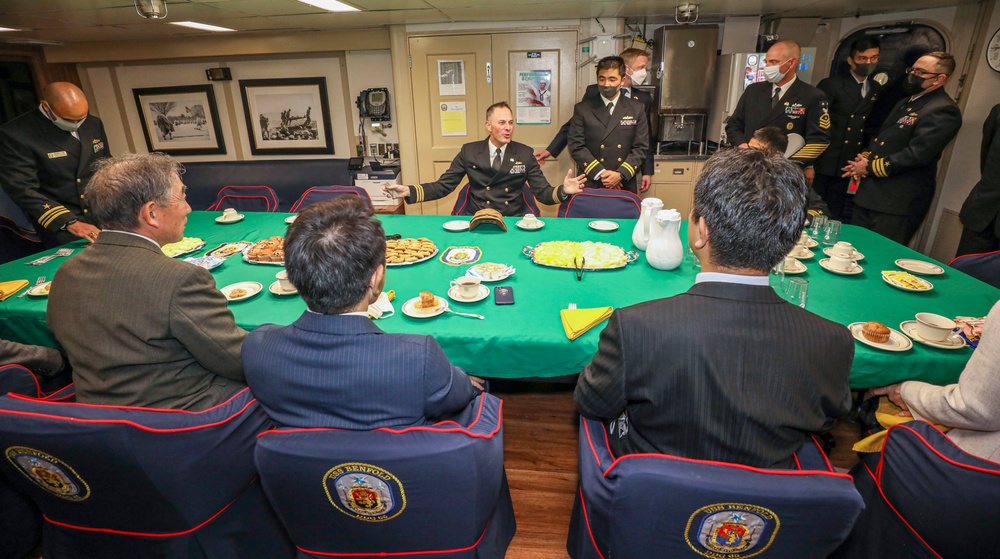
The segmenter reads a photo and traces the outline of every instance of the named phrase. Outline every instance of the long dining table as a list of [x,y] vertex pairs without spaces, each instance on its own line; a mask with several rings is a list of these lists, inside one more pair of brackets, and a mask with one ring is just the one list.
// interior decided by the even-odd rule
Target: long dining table
[[[635,220],[609,220],[621,226],[615,231],[592,230],[589,219],[545,218],[540,229],[523,230],[516,226],[517,218],[506,218],[507,232],[487,223],[473,230],[451,231],[442,227],[447,222],[468,217],[379,215],[387,235],[430,238],[440,251],[428,261],[388,268],[385,289],[396,292],[395,313],[376,322],[387,333],[433,334],[453,363],[474,374],[495,378],[544,378],[576,374],[589,362],[597,350],[602,324],[572,341],[565,335],[559,312],[574,305],[580,309],[610,306],[616,308],[684,292],[694,283],[697,272],[689,259],[670,272],[653,269],[640,251],[637,260],[619,269],[584,272],[579,280],[575,270],[535,265],[522,249],[544,241],[601,241],[634,251],[631,236]],[[799,276],[809,281],[807,310],[844,325],[876,320],[898,330],[901,323],[924,311],[950,316],[984,316],[1000,297],[999,290],[866,229],[845,225],[840,236],[864,254],[862,273],[853,276],[835,275],[818,266],[822,247],[815,247],[816,257],[802,261],[808,269]],[[911,349],[901,352],[884,351],[856,342],[850,384],[855,388],[875,387],[912,378],[939,385],[955,382],[973,350],[968,347],[946,350],[915,343]],[[516,273],[501,281],[483,285],[512,287],[514,305],[495,305],[493,290],[483,301],[468,303],[449,300],[451,310],[482,315],[482,320],[446,313],[428,318],[413,318],[400,312],[403,303],[427,290],[445,298],[450,281],[465,274],[473,264],[451,265],[441,260],[450,247],[476,247],[482,254],[476,263],[496,262],[514,267]],[[238,253],[211,271],[219,288],[242,281],[260,282],[264,290],[249,299],[228,303],[238,325],[249,330],[263,323],[292,324],[307,308],[300,296],[276,295],[268,290],[281,266],[245,262]],[[204,247],[183,257],[199,256],[224,243],[243,240],[251,242],[286,233],[288,213],[246,213],[245,219],[228,225],[215,222],[220,213],[196,211],[190,214],[185,236],[204,239]],[[12,297],[0,303],[0,337],[14,341],[59,347],[45,323],[46,297]],[[898,270],[895,261],[906,257],[939,264],[946,273],[929,278],[934,288],[925,292],[905,292],[882,281],[882,270]],[[0,281],[27,279],[33,283],[39,275],[58,281],[57,267],[73,255],[36,266],[25,265],[39,254],[0,266]],[[700,325],[677,323],[674,328],[711,328],[711,316]],[[87,249],[81,241],[67,245],[78,253]],[[681,224],[681,240],[686,240],[686,224]],[[797,344],[793,334],[786,343]]]

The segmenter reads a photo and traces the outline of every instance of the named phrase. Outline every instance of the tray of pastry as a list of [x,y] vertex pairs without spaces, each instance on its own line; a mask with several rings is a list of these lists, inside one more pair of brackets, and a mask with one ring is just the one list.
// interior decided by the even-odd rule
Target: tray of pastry
[[180,241],[163,245],[160,250],[166,255],[173,258],[192,253],[205,246],[205,241],[199,238],[185,237]]
[[597,271],[623,268],[638,259],[638,253],[633,251],[626,251],[621,247],[607,243],[587,241],[582,242],[572,241],[547,241],[536,245],[523,247],[522,252],[531,259],[534,264],[549,267],[590,271]]
[[283,249],[284,237],[280,236],[275,236],[258,241],[252,246],[247,249],[243,256],[243,261],[253,264],[275,265],[280,266],[284,266],[284,251]]
[[402,266],[415,264],[429,260],[435,257],[438,253],[438,249],[434,242],[427,238],[402,238],[398,239],[390,239],[386,241],[386,266]]

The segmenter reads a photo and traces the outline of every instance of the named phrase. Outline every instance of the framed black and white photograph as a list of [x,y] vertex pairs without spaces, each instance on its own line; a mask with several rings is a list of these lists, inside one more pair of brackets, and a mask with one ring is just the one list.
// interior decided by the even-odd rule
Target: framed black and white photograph
[[325,77],[306,78],[239,80],[252,155],[334,154],[330,121],[330,115]]
[[204,155],[225,154],[226,150],[212,84],[151,88],[138,88],[133,90],[148,150],[175,155]]

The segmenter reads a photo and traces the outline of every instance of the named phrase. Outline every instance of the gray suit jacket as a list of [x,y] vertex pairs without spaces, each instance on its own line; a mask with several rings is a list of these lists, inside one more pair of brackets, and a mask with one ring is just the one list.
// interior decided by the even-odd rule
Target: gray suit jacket
[[78,401],[87,403],[200,410],[214,405],[245,384],[239,353],[247,332],[237,326],[224,298],[208,270],[164,256],[157,246],[146,239],[120,232],[103,231],[95,244],[72,257],[56,271],[48,301],[47,323],[66,352],[72,366]]
[[1000,460],[1000,384],[996,381],[1000,370],[1000,302],[991,309],[984,325],[982,338],[959,378],[958,383],[942,387],[916,381],[907,381],[902,384],[901,393],[903,399],[915,416],[930,422],[953,427],[947,434],[960,447],[970,453],[992,461]]

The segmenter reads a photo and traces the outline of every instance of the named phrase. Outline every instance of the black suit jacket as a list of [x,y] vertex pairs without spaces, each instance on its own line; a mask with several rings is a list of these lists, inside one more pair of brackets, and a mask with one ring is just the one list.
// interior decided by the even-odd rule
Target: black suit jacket
[[[655,116],[653,98],[647,92],[630,87],[631,98],[643,104],[649,125],[650,146],[642,166],[641,175],[654,175],[654,151],[653,146]],[[546,149],[554,157],[558,157],[568,143],[568,136],[571,119],[562,126]],[[600,94],[596,84],[591,84],[587,88],[582,101],[599,98]]]
[[[984,231],[1000,213],[1000,104],[994,106],[984,123],[981,153],[981,178],[970,193],[962,207],[960,214],[960,218],[964,226],[973,231]],[[1000,219],[995,222],[995,234],[1000,238]]]
[[619,95],[611,115],[601,96],[575,104],[569,132],[569,148],[579,172],[587,176],[586,188],[603,188],[601,181],[594,178],[597,174],[606,169],[622,173],[622,189],[637,192],[636,175],[640,174],[649,149],[649,131],[648,120],[642,103]]
[[814,86],[806,83],[799,78],[787,88],[776,107],[771,107],[773,84],[766,82],[751,84],[743,93],[734,112],[726,122],[726,133],[731,144],[737,146],[748,142],[756,130],[770,126],[778,127],[788,134],[797,133],[805,139],[806,144],[788,159],[805,166],[812,165],[816,158],[822,154],[830,142],[831,123],[826,95]]
[[443,175],[436,182],[411,185],[406,201],[411,204],[442,198],[456,189],[467,176],[470,184],[469,202],[465,210],[468,216],[481,209],[492,208],[507,216],[523,215],[530,212],[522,196],[522,189],[526,182],[537,200],[551,205],[558,201],[557,187],[550,186],[529,146],[513,141],[507,145],[499,172],[493,170],[490,154],[493,148],[490,139],[486,139],[465,144]]
[[697,283],[684,294],[615,310],[601,335],[598,353],[579,375],[575,398],[582,415],[604,421],[615,455],[649,452],[673,454],[691,458],[731,462],[760,467],[784,466],[810,434],[830,430],[838,417],[848,411],[850,402],[848,380],[855,344],[847,329],[782,300],[770,286],[753,286],[716,282]]
[[863,151],[870,137],[864,134],[874,132],[867,129],[867,119],[879,96],[882,86],[871,78],[868,79],[868,90],[864,99],[860,95],[860,86],[851,74],[844,76],[831,76],[820,81],[817,87],[825,93],[828,99],[831,124],[830,133],[830,145],[814,163],[814,168],[817,173],[840,178],[843,173],[841,169]]
[[868,176],[861,180],[854,202],[858,206],[881,213],[904,216],[920,216],[926,214],[933,199],[938,161],[944,149],[958,133],[962,120],[960,109],[942,87],[911,102],[909,96],[900,101],[890,114],[863,154],[869,159]]
[[56,126],[35,108],[0,127],[0,184],[13,201],[26,211],[31,218],[64,243],[77,238],[71,234],[60,229],[72,220],[88,221],[88,209],[82,194],[93,173],[93,165],[97,160],[111,156],[102,121],[93,115],[88,116],[78,131],[79,140]]

